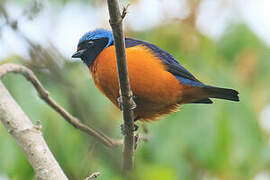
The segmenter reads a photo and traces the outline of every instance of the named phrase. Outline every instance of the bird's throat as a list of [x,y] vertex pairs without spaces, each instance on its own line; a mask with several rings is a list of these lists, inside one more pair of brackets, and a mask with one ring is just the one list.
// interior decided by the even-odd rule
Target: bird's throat
[[89,67],[93,65],[93,64],[96,59],[96,58],[107,45],[108,43],[108,38],[102,38],[94,40],[94,46],[88,49],[87,50],[84,56],[81,57],[81,58],[85,64]]

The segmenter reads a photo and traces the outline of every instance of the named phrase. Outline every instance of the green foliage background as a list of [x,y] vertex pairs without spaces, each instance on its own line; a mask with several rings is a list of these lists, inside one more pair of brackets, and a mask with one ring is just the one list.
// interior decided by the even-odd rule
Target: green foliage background
[[[270,102],[270,70],[270,52],[268,47],[244,24],[231,25],[223,37],[216,41],[210,39],[200,34],[192,24],[192,18],[182,22],[171,22],[143,32],[134,32],[127,29],[127,35],[154,43],[172,54],[189,70],[202,81],[208,84],[237,89],[240,93],[241,103],[234,103],[215,99],[214,105],[183,105],[178,112],[165,117],[158,121],[147,124],[152,137],[148,143],[140,142],[135,157],[135,171],[130,177],[137,180],[152,179],[158,180],[193,179],[253,179],[258,172],[270,170],[270,161],[269,136],[261,127],[259,123],[261,110]],[[70,179],[82,179],[92,172],[100,171],[102,175],[97,179],[106,180],[120,180],[125,179],[121,174],[121,159],[122,151],[121,147],[111,149],[107,148],[87,135],[75,129],[42,101],[38,97],[32,85],[21,76],[12,74],[5,77],[3,81],[9,91],[33,122],[40,120],[42,125],[42,131],[49,146],[63,169]],[[56,50],[45,49],[41,55],[47,58],[41,59],[33,55],[30,62],[21,57],[13,54],[0,62],[0,63],[11,62],[25,65],[32,69],[53,98],[75,116],[81,119],[85,123],[108,134],[113,137],[121,138],[120,130],[121,114],[95,87],[86,67],[80,62],[72,62],[64,59],[60,56],[44,56],[48,53],[54,55]],[[35,179],[33,171],[23,153],[4,127],[0,123],[0,175],[5,174],[12,179],[16,180],[27,179]]]

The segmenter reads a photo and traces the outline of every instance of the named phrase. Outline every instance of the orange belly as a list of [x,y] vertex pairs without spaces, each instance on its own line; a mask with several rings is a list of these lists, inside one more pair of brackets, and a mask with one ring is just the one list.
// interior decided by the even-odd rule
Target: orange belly
[[[134,99],[137,105],[136,109],[134,111],[135,117],[139,117],[139,120],[153,120],[161,115],[170,113],[175,111],[181,102],[183,95],[182,93],[184,88],[174,76],[166,70],[166,68],[159,59],[152,54],[149,50],[142,46],[134,46],[136,47],[126,48],[128,70],[131,88],[135,97]],[[114,103],[118,107],[117,99],[119,96],[119,90],[117,68],[115,53],[115,46],[110,46],[102,51],[96,59],[93,65],[90,69],[91,74],[98,89]]]

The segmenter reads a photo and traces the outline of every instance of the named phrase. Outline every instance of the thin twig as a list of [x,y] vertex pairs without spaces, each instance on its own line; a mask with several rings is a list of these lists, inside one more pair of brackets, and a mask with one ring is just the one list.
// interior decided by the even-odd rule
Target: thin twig
[[134,123],[133,110],[136,106],[134,101],[133,101],[131,88],[130,87],[129,78],[127,68],[125,48],[125,43],[123,34],[122,21],[126,14],[126,9],[124,9],[122,16],[119,9],[119,5],[117,0],[107,0],[110,17],[110,21],[109,21],[113,31],[114,42],[117,60],[118,77],[120,88],[120,97],[122,100],[123,109],[124,129],[125,134],[124,138],[123,161],[123,168],[124,172],[130,172],[133,168],[134,144]]
[[87,126],[82,123],[75,117],[74,117],[70,114],[62,107],[53,100],[49,95],[49,93],[42,85],[31,70],[23,66],[15,64],[8,63],[0,66],[0,80],[8,73],[17,73],[21,74],[29,81],[33,84],[39,95],[45,102],[61,115],[62,117],[76,128],[79,129],[84,132],[95,138],[99,141],[101,142],[108,147],[111,147],[116,146],[121,144],[121,140],[118,140],[110,138],[108,136],[101,132]]
[[101,173],[100,172],[97,172],[93,173],[88,177],[83,180],[91,180],[97,178],[99,176],[100,176]]
[[136,150],[138,145],[140,141],[147,142],[149,142],[151,138],[151,135],[148,133],[144,135],[140,133],[138,133],[135,135],[135,139],[134,148]]
[[127,10],[130,5],[129,3],[128,5],[124,6],[121,14],[121,18],[124,19],[127,13]]

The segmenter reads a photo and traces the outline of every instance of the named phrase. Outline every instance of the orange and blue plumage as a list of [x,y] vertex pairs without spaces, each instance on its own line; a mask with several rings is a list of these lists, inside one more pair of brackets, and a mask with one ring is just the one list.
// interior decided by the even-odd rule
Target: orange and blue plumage
[[[140,120],[144,121],[153,120],[162,115],[171,113],[176,111],[181,104],[194,103],[212,104],[211,98],[216,98],[234,101],[239,101],[238,92],[232,89],[221,88],[207,85],[201,82],[188,71],[171,55],[157,46],[147,42],[138,40],[131,38],[125,38],[127,62],[131,88],[135,97],[134,100],[137,106],[134,110],[135,120]],[[119,88],[115,50],[112,32],[102,29],[97,29],[82,36],[78,44],[77,51],[73,54],[72,58],[80,58],[88,67],[95,83],[98,89],[106,96],[118,107]]]

